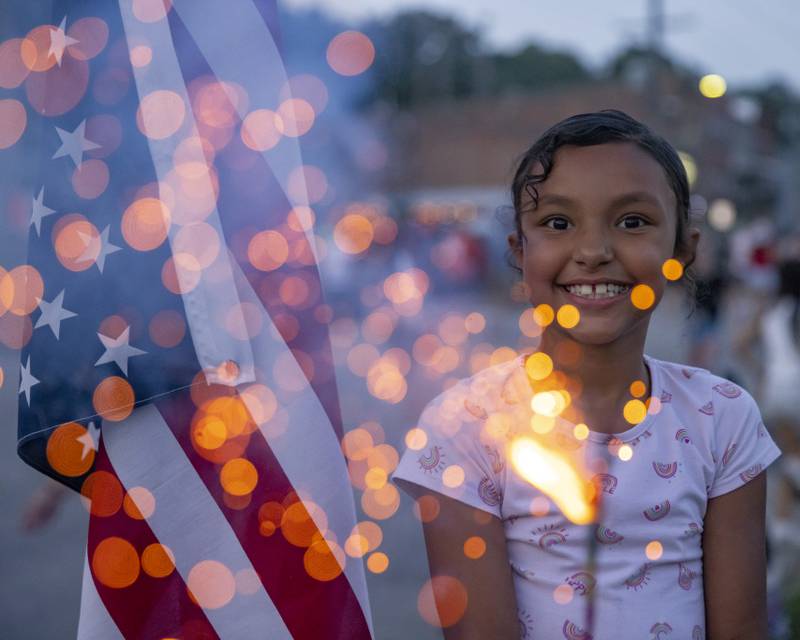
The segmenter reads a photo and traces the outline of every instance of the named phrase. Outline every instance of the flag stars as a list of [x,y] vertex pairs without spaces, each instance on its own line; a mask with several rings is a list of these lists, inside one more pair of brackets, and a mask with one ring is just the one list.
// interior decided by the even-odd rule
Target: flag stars
[[129,326],[116,338],[112,338],[99,333],[97,334],[105,349],[105,351],[94,365],[97,366],[111,362],[115,362],[127,377],[128,359],[135,356],[147,354],[147,352],[129,345],[129,334],[130,328]]
[[63,301],[66,290],[62,290],[51,303],[42,299],[39,304],[41,313],[34,327],[37,328],[48,325],[57,339],[59,339],[60,325],[61,321],[76,316],[77,314],[63,308]]
[[64,51],[67,47],[78,43],[79,41],[67,35],[65,31],[66,19],[66,15],[62,20],[58,28],[51,29],[50,34],[50,46],[48,52],[48,56],[54,56],[59,67],[61,66]]
[[87,431],[83,434],[75,439],[83,445],[81,456],[81,460],[84,460],[91,450],[96,452],[98,450],[100,434],[100,429],[96,427],[94,421],[90,421],[87,427]]
[[67,155],[72,159],[76,167],[82,163],[83,152],[99,148],[102,146],[85,138],[85,132],[86,120],[84,119],[73,132],[68,132],[56,126],[57,132],[61,140],[61,145],[52,158],[55,159]]
[[44,187],[42,186],[37,197],[32,200],[32,208],[30,224],[29,226],[34,226],[38,237],[40,233],[41,222],[43,218],[52,214],[56,211],[46,206],[43,201],[44,197]]
[[[101,274],[103,272],[105,260],[107,256],[121,250],[121,247],[113,244],[108,240],[110,225],[107,225],[99,237],[83,233],[78,230],[78,234],[85,244],[85,248],[83,252],[77,259],[78,262],[84,262],[94,260]],[[98,241],[100,245],[98,249],[97,245]]]
[[21,374],[19,394],[24,393],[29,407],[30,407],[30,396],[31,388],[41,382],[31,374],[30,367],[30,355],[28,355],[27,363],[23,366],[21,362]]

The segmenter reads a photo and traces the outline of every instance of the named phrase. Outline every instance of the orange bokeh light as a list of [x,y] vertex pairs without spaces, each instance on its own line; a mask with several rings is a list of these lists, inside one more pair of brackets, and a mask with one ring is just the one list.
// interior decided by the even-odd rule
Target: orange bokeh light
[[144,487],[132,487],[125,495],[123,501],[123,509],[128,516],[134,519],[139,520],[146,519],[152,516],[155,511],[156,502],[152,493]]
[[279,143],[282,136],[281,130],[284,125],[278,122],[279,116],[275,112],[268,109],[258,109],[249,113],[242,122],[241,131],[241,137],[244,144],[254,151],[262,152],[273,148]]
[[204,560],[194,565],[189,572],[187,579],[187,587],[191,596],[200,607],[206,609],[218,609],[229,603],[235,595],[236,587],[235,579],[229,568],[220,562],[212,560]]
[[[327,529],[327,517],[319,506],[309,501],[297,501],[286,507],[281,522],[281,531],[288,542],[299,547],[309,547],[321,530]],[[318,529],[315,519],[320,520],[320,529]]]
[[303,557],[304,567],[309,576],[317,580],[325,582],[336,579],[342,572],[342,567],[345,562],[345,556],[344,552],[338,544],[332,540],[320,539],[312,543],[305,552]]
[[48,439],[46,447],[46,455],[49,465],[58,473],[67,477],[78,477],[89,471],[94,461],[96,451],[91,447],[83,457],[84,445],[77,439],[86,435],[88,430],[78,423],[71,422],[59,426],[53,431]]
[[27,125],[27,114],[25,108],[21,102],[15,99],[5,99],[0,101],[0,149],[6,149],[12,146],[20,139],[24,132]]
[[33,312],[42,300],[44,285],[42,278],[37,269],[30,265],[19,265],[3,275],[0,287],[0,307],[17,316],[26,316]]
[[282,266],[287,261],[289,250],[288,244],[284,236],[278,231],[267,230],[258,233],[253,236],[248,245],[248,258],[251,264],[256,268],[262,271],[272,271]]
[[285,100],[279,107],[277,112],[278,118],[275,124],[280,134],[290,137],[300,137],[309,131],[313,126],[315,119],[315,114],[314,109],[307,101],[297,98]]
[[31,70],[23,63],[21,55],[21,46],[24,39],[18,38],[13,38],[0,43],[0,88],[9,89],[13,89],[19,86],[27,77]]
[[372,224],[367,218],[359,214],[348,214],[341,218],[337,223],[334,229],[334,241],[337,246],[342,252],[353,255],[362,253],[368,249],[372,243],[374,235]]
[[133,0],[132,5],[132,11],[135,17],[142,22],[151,23],[164,19],[171,8],[171,0]]
[[114,515],[122,508],[123,500],[123,488],[118,479],[110,472],[100,470],[93,472],[86,478],[81,487],[81,495],[89,501],[88,507],[91,514],[98,517],[109,517]]
[[99,159],[88,159],[83,162],[74,169],[72,176],[72,184],[76,194],[83,199],[94,199],[100,196],[105,190],[108,185],[110,176],[108,167],[105,162]]
[[333,70],[343,76],[353,76],[361,74],[371,66],[375,57],[375,49],[371,40],[363,33],[356,31],[345,31],[334,37],[328,45],[326,56],[328,63]]
[[121,229],[124,238],[131,247],[139,251],[150,251],[160,246],[167,238],[170,226],[171,214],[169,209],[163,201],[157,198],[145,197],[134,201],[125,211],[122,216]]
[[127,587],[133,584],[139,576],[140,570],[140,563],[139,556],[132,544],[120,537],[112,536],[101,541],[95,549],[92,555],[91,567],[94,577],[103,585],[110,588],[119,589]]
[[250,494],[256,487],[258,480],[258,473],[254,465],[248,460],[244,458],[236,458],[226,462],[223,467],[220,473],[220,481],[225,491],[235,496],[244,496]]
[[100,253],[101,247],[100,234],[96,227],[83,216],[79,214],[68,214],[58,220],[53,228],[54,247],[57,258],[64,267],[72,271],[84,271],[92,267]]
[[126,419],[132,412],[135,398],[133,389],[128,381],[118,376],[109,376],[98,384],[93,394],[93,405],[96,411],[105,419],[111,421],[121,421]]
[[136,116],[137,126],[143,135],[153,139],[160,140],[171,136],[177,132],[183,124],[186,113],[186,106],[181,98],[177,93],[166,90],[156,90],[145,96],[140,101]]
[[466,611],[468,600],[467,591],[462,582],[455,577],[444,575],[434,576],[425,583],[419,593],[417,601],[418,612],[425,621],[432,626],[445,628],[455,625],[463,616]]
[[159,543],[153,543],[144,548],[141,558],[142,570],[151,577],[158,578],[163,578],[171,575],[175,568],[174,559],[174,555],[168,547]]

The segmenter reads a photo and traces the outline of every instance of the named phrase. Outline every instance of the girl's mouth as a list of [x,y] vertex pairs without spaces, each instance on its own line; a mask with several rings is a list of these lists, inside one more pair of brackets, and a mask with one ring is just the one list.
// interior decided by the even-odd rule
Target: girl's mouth
[[585,284],[567,285],[560,285],[564,289],[572,294],[583,298],[592,299],[611,298],[616,296],[623,295],[629,291],[631,287],[628,285],[622,285],[614,283],[600,283],[592,285]]

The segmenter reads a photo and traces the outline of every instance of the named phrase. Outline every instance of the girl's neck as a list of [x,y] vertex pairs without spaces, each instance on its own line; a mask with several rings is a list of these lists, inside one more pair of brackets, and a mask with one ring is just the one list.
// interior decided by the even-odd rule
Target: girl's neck
[[573,397],[573,407],[592,430],[604,432],[620,432],[632,426],[624,422],[622,410],[626,402],[632,399],[630,386],[637,379],[645,384],[645,393],[640,399],[649,397],[651,390],[650,374],[643,357],[645,333],[634,332],[610,344],[598,345],[579,343],[557,329],[551,329],[544,331],[539,349],[552,357],[554,367],[579,383],[580,392]]

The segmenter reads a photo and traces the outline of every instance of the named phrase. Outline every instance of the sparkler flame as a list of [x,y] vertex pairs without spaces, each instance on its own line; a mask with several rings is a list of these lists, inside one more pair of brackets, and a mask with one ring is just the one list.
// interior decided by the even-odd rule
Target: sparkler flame
[[586,525],[595,521],[597,510],[595,498],[597,492],[592,485],[584,479],[578,469],[563,456],[529,437],[520,437],[511,444],[511,460],[515,469],[520,476],[547,495],[570,521],[579,525]]

